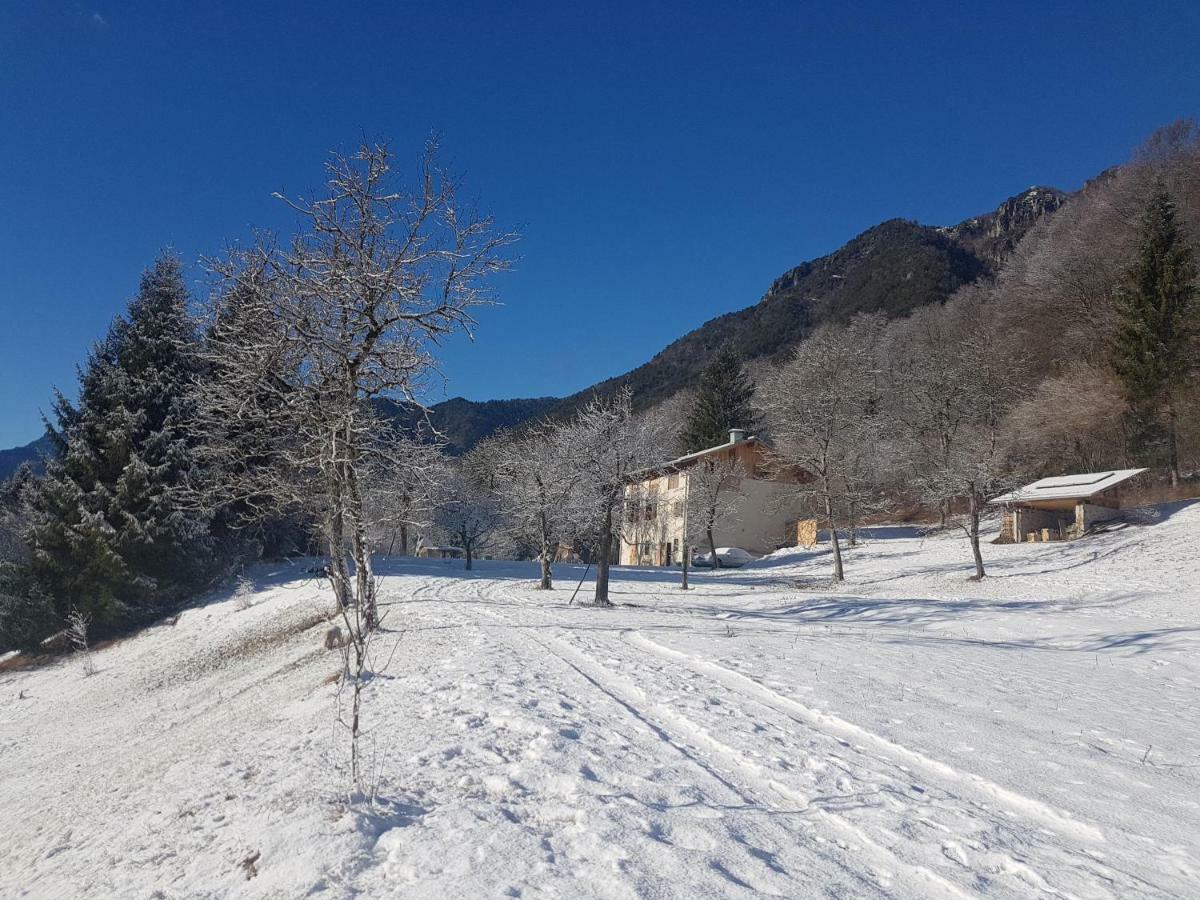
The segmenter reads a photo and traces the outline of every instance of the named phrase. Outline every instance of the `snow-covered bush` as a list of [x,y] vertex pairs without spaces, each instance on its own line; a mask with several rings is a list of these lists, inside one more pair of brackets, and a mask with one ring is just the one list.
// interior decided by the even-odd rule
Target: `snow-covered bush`
[[89,617],[78,609],[72,608],[67,618],[67,624],[66,635],[74,651],[82,657],[82,670],[87,677],[93,675],[97,672],[90,650],[88,639]]

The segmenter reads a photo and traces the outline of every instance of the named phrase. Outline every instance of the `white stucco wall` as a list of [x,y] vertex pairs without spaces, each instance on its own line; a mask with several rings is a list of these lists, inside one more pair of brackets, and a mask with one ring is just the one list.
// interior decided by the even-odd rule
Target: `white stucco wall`
[[[738,547],[754,554],[765,554],[793,542],[789,527],[797,517],[796,503],[787,501],[790,491],[787,485],[760,479],[742,478],[736,492],[739,498],[733,510],[719,520],[713,532],[717,547]],[[671,547],[671,562],[678,564],[685,537],[685,505],[688,472],[679,472],[677,488],[669,488],[668,476],[661,476],[627,488],[626,497],[632,500],[637,497],[655,504],[657,514],[653,521],[625,522],[620,561],[624,564],[659,565],[663,557],[663,551],[668,542]],[[708,552],[704,536],[693,535],[692,546],[699,552]],[[650,494],[642,493],[648,489],[656,491]]]

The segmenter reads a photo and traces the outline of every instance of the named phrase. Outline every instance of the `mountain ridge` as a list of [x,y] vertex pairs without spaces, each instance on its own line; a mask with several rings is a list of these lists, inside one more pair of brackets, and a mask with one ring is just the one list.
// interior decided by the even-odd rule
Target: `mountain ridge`
[[[428,407],[427,421],[443,436],[451,453],[463,453],[496,430],[516,428],[532,419],[567,416],[590,398],[630,386],[639,408],[649,408],[691,385],[713,352],[728,344],[747,361],[781,358],[821,323],[844,321],[861,312],[881,312],[892,318],[904,315],[925,304],[944,301],[957,287],[995,276],[1022,237],[1045,216],[1055,212],[1074,195],[1037,184],[1006,199],[993,210],[949,226],[932,226],[901,218],[888,219],[861,232],[831,253],[800,263],[775,278],[761,298],[753,304],[714,317],[668,344],[642,365],[563,397],[517,398],[473,401],[457,396]],[[41,438],[23,446],[0,451],[0,481],[8,477],[25,461],[34,462],[47,443]],[[415,427],[426,415],[417,407],[390,400],[383,403],[381,411],[402,426]]]

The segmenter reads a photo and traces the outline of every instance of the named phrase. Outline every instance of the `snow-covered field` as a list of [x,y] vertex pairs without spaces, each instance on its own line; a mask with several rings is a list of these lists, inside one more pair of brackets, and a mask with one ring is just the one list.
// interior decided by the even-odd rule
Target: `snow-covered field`
[[782,553],[741,570],[694,574],[695,591],[680,592],[673,572],[619,569],[614,611],[566,605],[580,570],[561,566],[555,593],[534,591],[534,564],[484,563],[472,574],[455,562],[406,560],[382,564],[387,616],[377,651],[387,666],[368,686],[366,751],[380,795],[375,805],[345,803],[344,740],[333,725],[338,655],[322,648],[329,593],[294,567],[261,568],[249,609],[231,596],[185,611],[179,619],[94,654],[99,673],[87,678],[77,658],[35,671],[0,672],[0,897],[500,897],[975,896],[1200,897],[1200,508],[1199,504],[1171,506],[1162,520],[1072,544],[986,547],[991,577],[970,584],[967,544],[957,535],[922,540],[887,528],[849,555],[846,585],[829,588],[827,553]]

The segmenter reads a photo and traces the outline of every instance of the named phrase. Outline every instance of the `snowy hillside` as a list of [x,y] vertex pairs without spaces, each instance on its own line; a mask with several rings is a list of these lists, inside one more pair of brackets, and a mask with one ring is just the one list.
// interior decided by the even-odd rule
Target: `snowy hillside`
[[826,553],[784,552],[742,570],[695,574],[696,589],[684,595],[671,572],[615,570],[615,611],[566,606],[580,570],[562,567],[552,596],[533,590],[534,564],[484,563],[472,574],[453,561],[409,560],[381,564],[386,617],[378,654],[390,663],[371,683],[366,706],[368,759],[379,778],[376,808],[345,804],[344,747],[333,723],[338,655],[322,648],[328,589],[287,566],[260,568],[250,606],[228,596],[95,654],[98,673],[87,678],[77,658],[34,671],[0,671],[0,897],[498,897],[978,896],[1187,897],[1200,887],[1200,503],[1165,508],[1162,520],[1068,545],[986,546],[991,577],[972,585],[965,540],[883,529],[847,556],[847,584],[831,591]]

